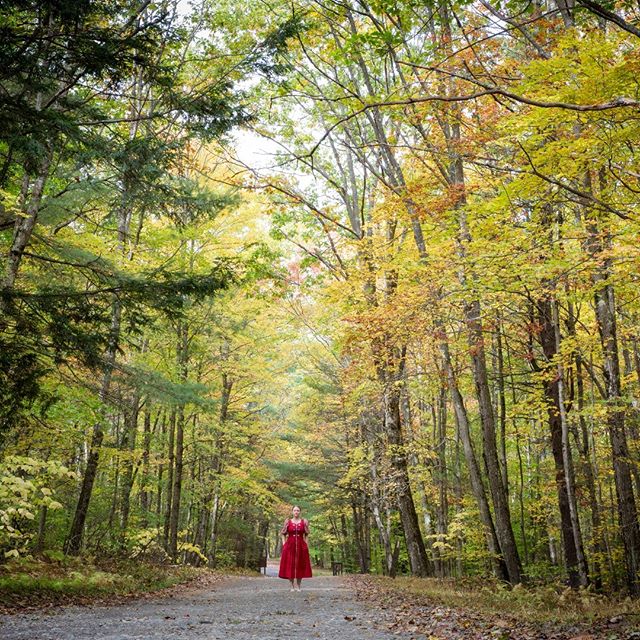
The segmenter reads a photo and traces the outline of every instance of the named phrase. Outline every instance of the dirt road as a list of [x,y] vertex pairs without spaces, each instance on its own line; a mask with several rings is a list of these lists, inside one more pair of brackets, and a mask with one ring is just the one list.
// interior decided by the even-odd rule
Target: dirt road
[[120,640],[145,639],[180,640],[188,639],[227,640],[383,640],[423,637],[397,634],[374,628],[377,621],[376,611],[367,608],[366,604],[357,601],[341,577],[317,577],[304,581],[302,593],[289,593],[288,582],[269,576],[265,577],[234,577],[219,583],[214,589],[188,588],[168,596],[132,601],[111,606],[70,606],[43,612],[0,616],[0,639],[5,640]]

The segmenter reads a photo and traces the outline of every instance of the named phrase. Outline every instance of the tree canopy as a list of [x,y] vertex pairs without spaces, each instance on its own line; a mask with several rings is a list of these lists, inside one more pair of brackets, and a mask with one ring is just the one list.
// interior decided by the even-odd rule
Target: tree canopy
[[640,367],[638,277],[640,167],[636,150],[639,133],[640,14],[634,2],[355,0],[274,2],[153,1],[0,2],[0,552],[6,557],[46,552],[123,554],[214,566],[256,567],[264,554],[278,554],[278,528],[294,502],[311,519],[313,559],[320,564],[340,559],[350,571],[445,577],[489,575],[512,585],[540,580],[638,595],[640,562]]

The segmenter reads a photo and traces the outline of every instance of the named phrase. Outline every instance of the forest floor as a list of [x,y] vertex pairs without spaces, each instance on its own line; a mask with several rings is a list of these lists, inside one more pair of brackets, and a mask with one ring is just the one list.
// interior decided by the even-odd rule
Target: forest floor
[[223,578],[223,574],[187,565],[169,565],[158,563],[112,558],[63,557],[61,553],[59,557],[21,558],[0,564],[0,614],[17,613],[75,604],[84,605],[105,602],[123,602],[128,599],[146,597],[151,594],[178,588],[187,583],[204,587],[209,587]]
[[4,640],[123,640],[133,639],[282,640],[292,638],[299,640],[460,640],[492,639],[502,640],[640,640],[640,631],[631,624],[630,616],[623,615],[594,622],[573,622],[569,624],[550,621],[524,622],[517,618],[474,610],[472,606],[447,606],[430,597],[411,592],[402,583],[361,576],[332,577],[323,575],[304,582],[302,593],[290,593],[286,582],[273,577],[274,571],[270,566],[269,577],[234,576],[208,583],[200,581],[168,589],[163,592],[111,602],[104,600],[85,605],[58,606],[0,616],[0,637]]
[[640,640],[640,604],[634,600],[615,601],[586,592],[580,593],[568,589],[558,592],[551,586],[497,590],[495,584],[467,583],[463,581],[407,578],[392,579],[369,576],[348,576],[347,583],[353,590],[358,600],[367,603],[378,611],[379,625],[383,628],[409,633],[418,638],[433,640]]

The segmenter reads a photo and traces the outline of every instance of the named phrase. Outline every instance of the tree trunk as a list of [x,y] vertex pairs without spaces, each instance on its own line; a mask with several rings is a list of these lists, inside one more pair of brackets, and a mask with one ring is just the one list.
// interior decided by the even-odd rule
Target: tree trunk
[[175,460],[173,477],[171,513],[169,523],[169,554],[174,562],[177,562],[178,552],[178,534],[180,518],[180,513],[182,489],[183,467],[184,439],[184,430],[185,422],[184,407],[180,406],[177,411],[175,445]]
[[46,526],[48,510],[47,505],[41,506],[38,522],[38,531],[36,539],[36,543],[34,547],[34,553],[40,553],[44,550],[45,546],[45,542]]
[[363,510],[356,500],[356,496],[352,493],[351,500],[351,508],[352,512],[358,564],[360,573],[365,574],[369,573],[370,568],[369,565],[370,561],[367,540],[367,533],[363,515]]
[[508,580],[509,576],[496,532],[492,515],[480,469],[473,446],[469,421],[463,397],[459,389],[453,368],[449,347],[445,335],[441,336],[440,348],[443,358],[459,434],[463,447],[463,451],[468,467],[472,491],[477,503],[487,542],[487,547],[491,556],[494,572],[497,578],[503,580]]
[[[163,480],[165,465],[161,457],[158,467],[156,482],[156,501],[154,506],[153,504],[156,520],[158,527],[162,517],[163,497]],[[161,446],[160,452],[163,453],[165,439],[167,432],[167,417],[165,412],[163,412],[159,431]],[[166,549],[166,542],[164,536],[160,541]],[[154,434],[158,433],[154,428]]]
[[[480,300],[471,288],[464,302],[464,319],[475,387],[483,436],[483,455],[488,478],[489,491],[493,502],[496,533],[510,582],[517,585],[522,579],[521,563],[511,523],[507,492],[507,488],[504,484],[499,458],[496,434],[496,424],[488,378]],[[461,107],[454,102],[448,105],[445,117],[441,121],[441,126],[447,145],[448,156],[447,175],[448,184],[457,194],[456,204],[458,228],[457,248],[459,262],[458,279],[463,290],[467,289],[477,275],[468,272],[467,261],[467,248],[472,241],[465,210],[466,205],[464,164],[459,152],[461,140]],[[450,53],[452,40],[450,11],[444,2],[437,6],[443,29],[440,45]],[[457,88],[450,80],[446,90],[451,95],[457,94]]]
[[[63,548],[65,553],[71,555],[77,555],[81,550],[83,538],[83,532],[93,488],[97,473],[101,447],[104,439],[104,421],[107,417],[103,415],[95,421],[89,453],[78,500],[71,527]],[[119,339],[122,309],[120,301],[116,298],[112,305],[111,328],[99,396],[100,401],[103,405],[107,403]]]
[[411,570],[414,575],[423,577],[428,575],[428,559],[419,526],[419,522],[410,486],[408,467],[402,431],[400,406],[401,400],[401,394],[397,379],[394,376],[386,386],[385,393],[384,419],[385,429],[391,450],[391,463],[394,471],[395,491],[407,548]]
[[[229,373],[223,372],[221,376],[222,387],[219,417],[219,426],[215,438],[215,451],[211,467],[213,475],[213,493],[210,522],[210,553],[209,558],[213,565],[215,558],[218,526],[220,493],[222,488],[222,480],[224,452],[224,438],[234,380]],[[229,353],[229,344],[225,343],[221,351],[221,360],[227,360]]]
[[[441,389],[439,396],[433,407],[434,431],[434,445],[437,463],[436,483],[438,488],[438,503],[436,513],[436,525],[437,541],[443,544],[447,544],[448,524],[448,494],[446,450],[446,419],[447,415],[446,406],[446,389]],[[436,577],[445,578],[447,574],[446,562],[443,560],[441,551],[437,549]]]
[[[613,288],[609,283],[598,289],[595,294],[596,315],[600,332],[604,359],[604,372],[608,402],[607,420],[612,452],[615,484],[618,504],[618,512],[620,531],[625,551],[626,583],[630,593],[635,594],[639,593],[638,574],[640,567],[640,536],[630,463],[630,456],[625,429],[624,401],[622,395],[619,365],[615,310],[615,296]],[[600,284],[604,279],[597,275],[594,279]]]
[[[140,505],[142,513],[142,526],[146,528],[148,525],[148,519],[150,507],[150,494],[149,490],[150,472],[150,455],[151,433],[151,409],[148,405],[150,399],[147,399],[147,405],[144,410],[143,433],[142,471],[142,478],[140,496]],[[160,416],[157,415],[156,422]]]
[[[602,527],[600,514],[601,510],[596,487],[594,470],[590,456],[589,436],[587,423],[583,414],[584,404],[584,386],[581,357],[576,353],[576,378],[580,431],[580,437],[576,438],[581,460],[583,472],[586,482],[589,498],[592,531],[591,536],[591,544],[593,551],[592,568],[591,572],[596,590],[600,590],[602,586],[601,558],[607,553],[601,538]],[[570,318],[574,315],[570,312]],[[574,324],[571,318],[570,323]]]
[[504,376],[504,360],[502,340],[502,322],[499,312],[496,315],[496,327],[494,335],[495,339],[494,352],[494,366],[495,384],[496,414],[499,416],[499,449],[500,463],[502,474],[502,482],[508,496],[508,470],[506,444],[506,416],[507,418]]
[[[10,290],[14,285],[24,252],[30,240],[35,227],[43,198],[44,190],[53,156],[53,148],[49,146],[41,163],[34,181],[31,183],[30,176],[25,173],[22,196],[21,211],[16,217],[12,242],[7,257],[5,269],[5,274],[2,284],[2,290]],[[3,306],[6,302],[3,298],[0,302]]]
[[[516,585],[522,581],[520,559],[512,527],[506,490],[503,485],[498,453],[495,423],[487,373],[480,305],[479,301],[473,299],[464,304],[464,312],[469,349],[483,435],[483,453],[494,510],[496,532],[509,577],[509,582]],[[466,230],[466,223],[462,222],[462,229]]]
[[137,442],[138,416],[139,416],[140,400],[139,393],[134,393],[124,427],[124,440],[122,449],[125,453],[126,457],[121,502],[121,542],[124,543],[129,522],[131,499],[131,495],[134,479],[134,454]]
[[[561,359],[559,356],[557,367],[557,386],[558,404],[561,427],[561,443],[566,495],[569,508],[571,530],[577,558],[578,580],[580,586],[586,587],[589,581],[587,567],[585,560],[575,492],[574,472],[569,438],[568,423],[565,406],[564,379],[564,373]],[[555,346],[556,353],[560,356],[560,349],[561,341],[557,301],[553,300],[552,305]]]
[[377,529],[380,542],[384,555],[384,562],[382,567],[384,575],[393,576],[395,572],[394,556],[393,552],[390,527],[387,527],[383,521],[381,511],[384,507],[384,497],[380,491],[385,485],[384,479],[379,478],[378,471],[379,457],[375,449],[376,443],[371,441],[374,439],[370,437],[369,445],[374,448],[369,466],[369,470],[371,478],[371,488],[369,492],[369,496],[371,507],[371,512]]
[[638,574],[640,567],[640,531],[635,500],[630,462],[630,455],[625,428],[625,401],[623,397],[620,372],[615,293],[610,281],[611,273],[611,259],[602,255],[610,242],[608,237],[603,241],[595,218],[590,218],[586,225],[589,236],[587,243],[587,248],[595,263],[592,274],[595,310],[602,348],[607,405],[607,424],[611,446],[620,533],[623,543],[626,574],[626,584],[630,593],[635,595],[639,593]]
[[[178,550],[178,534],[180,514],[183,472],[184,439],[185,417],[185,407],[181,404],[177,410],[175,445],[175,461],[173,477],[171,514],[169,524],[169,554],[174,562],[177,562]],[[188,329],[186,323],[181,321],[178,325],[177,336],[177,362],[181,381],[186,383],[188,372],[187,368],[188,360]]]
[[163,541],[165,550],[169,553],[170,548],[169,544],[171,516],[172,512],[173,487],[173,483],[175,464],[175,443],[176,421],[176,411],[174,410],[170,414],[169,426],[168,453],[166,495],[165,513],[163,535]]
[[383,567],[383,574],[392,577],[395,575],[395,571],[394,554],[392,548],[390,533],[387,529],[382,519],[379,506],[375,501],[375,497],[372,495],[372,512],[378,532],[381,545],[383,549],[385,561]]
[[571,470],[567,468],[565,463],[562,415],[564,408],[561,404],[560,393],[560,380],[558,374],[556,360],[559,356],[557,351],[556,328],[553,315],[553,303],[548,296],[536,301],[538,327],[540,327],[539,340],[545,359],[544,371],[545,375],[543,386],[545,395],[552,450],[555,468],[555,478],[561,524],[561,531],[565,562],[571,587],[578,588],[582,583],[574,532],[572,522],[567,477]]

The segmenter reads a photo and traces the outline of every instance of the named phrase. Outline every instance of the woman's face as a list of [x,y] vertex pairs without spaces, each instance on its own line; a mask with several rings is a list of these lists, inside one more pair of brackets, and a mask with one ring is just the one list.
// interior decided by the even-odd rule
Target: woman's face
[[301,511],[299,507],[295,506],[292,510],[293,517],[296,519],[298,519]]

